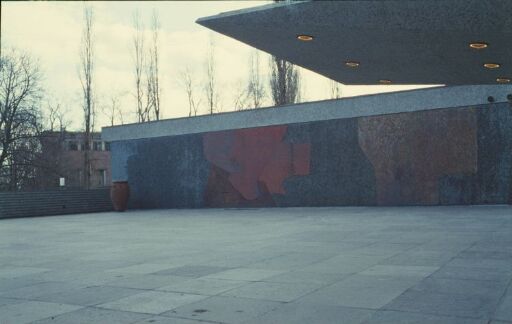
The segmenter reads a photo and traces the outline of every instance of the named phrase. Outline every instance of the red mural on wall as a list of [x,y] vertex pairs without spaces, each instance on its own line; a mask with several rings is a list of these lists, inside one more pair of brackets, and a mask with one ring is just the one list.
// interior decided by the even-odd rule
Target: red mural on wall
[[205,195],[206,204],[215,205],[219,203],[234,205],[260,201],[268,203],[271,198],[271,194],[286,194],[283,183],[287,177],[308,175],[310,163],[310,143],[290,143],[285,140],[287,129],[286,125],[206,133],[203,137],[203,149],[206,158],[212,165]]

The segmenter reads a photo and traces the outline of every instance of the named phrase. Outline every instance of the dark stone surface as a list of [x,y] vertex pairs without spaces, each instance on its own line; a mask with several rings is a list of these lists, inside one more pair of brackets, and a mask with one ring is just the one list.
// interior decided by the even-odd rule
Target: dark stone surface
[[474,174],[477,170],[477,117],[473,108],[459,108],[425,111],[412,113],[365,117],[359,118],[359,143],[374,167],[377,183],[378,205],[435,205],[440,203],[439,190],[439,180],[444,176],[454,174]]
[[440,180],[440,204],[497,204],[512,203],[512,108],[510,104],[503,103],[484,106],[477,110],[477,169],[476,174],[469,174],[447,175]]
[[476,177],[476,198],[474,203],[505,203],[507,202],[512,203],[510,199],[512,188],[512,108],[510,104],[506,103],[489,105],[478,110],[478,171]]
[[440,178],[439,183],[439,189],[440,193],[439,198],[439,203],[442,205],[452,205],[471,204],[474,200],[474,189],[475,179],[474,175],[459,174],[461,175],[456,175],[444,176]]
[[88,213],[112,211],[113,209],[110,197],[110,189],[105,187],[87,190],[66,188],[64,189],[29,192],[0,192],[0,219],[7,218],[30,217],[70,214]]
[[136,140],[137,151],[127,159],[127,172],[131,190],[130,207],[135,208],[195,208],[203,206],[203,192],[207,182],[210,164],[203,156],[202,136],[198,134],[178,136]]
[[295,125],[289,128],[287,138],[290,142],[309,141],[311,145],[310,168],[310,174],[306,176],[296,176],[285,181],[286,195],[276,195],[275,198],[280,206],[325,206],[348,205],[374,205],[376,201],[375,178],[372,166],[359,146],[358,142],[357,119],[344,119],[338,120],[315,122]]
[[113,180],[129,180],[131,190],[130,208],[271,207],[299,206],[480,204],[485,203],[500,204],[512,202],[512,108],[508,103],[486,105],[479,107],[467,107],[377,116],[309,122],[294,124],[124,141],[112,143]]

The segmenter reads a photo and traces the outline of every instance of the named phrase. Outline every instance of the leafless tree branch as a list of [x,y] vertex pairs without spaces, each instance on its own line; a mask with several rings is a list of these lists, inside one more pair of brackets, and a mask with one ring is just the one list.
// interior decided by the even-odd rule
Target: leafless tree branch
[[95,101],[93,89],[94,57],[93,21],[93,11],[91,7],[84,7],[84,22],[80,52],[81,63],[81,67],[79,76],[82,87],[83,99],[84,123],[84,164],[83,168],[84,180],[84,188],[90,188],[90,171],[91,163],[90,159],[91,141],[91,133],[94,129],[94,115],[95,117],[94,107]]
[[209,114],[213,114],[219,110],[219,94],[217,86],[216,66],[215,55],[215,45],[214,40],[211,34],[208,50],[207,57],[205,63],[206,74],[206,78],[204,86],[204,94],[205,94],[208,111]]
[[15,50],[4,50],[0,55],[0,189],[18,190],[29,177],[33,176],[35,170],[25,167],[32,162],[38,149],[37,137],[41,131],[41,113],[39,104],[42,96],[42,89],[40,85],[41,75],[37,64],[28,56]]
[[180,84],[185,91],[186,92],[189,106],[189,112],[188,116],[196,116],[198,112],[200,105],[201,99],[196,98],[196,86],[190,70],[187,66],[180,74]]

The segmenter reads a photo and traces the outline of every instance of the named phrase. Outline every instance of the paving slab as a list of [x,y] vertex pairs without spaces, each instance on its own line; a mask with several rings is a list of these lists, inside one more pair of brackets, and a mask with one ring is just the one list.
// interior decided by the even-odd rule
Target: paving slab
[[481,280],[498,281],[504,284],[512,280],[512,270],[493,268],[465,267],[459,266],[444,266],[430,276],[433,278],[464,279],[473,280]]
[[0,279],[3,278],[10,279],[20,277],[28,274],[32,274],[46,272],[50,270],[50,269],[45,268],[31,267],[25,267],[7,266],[3,266],[1,267],[0,268]]
[[364,270],[378,263],[385,258],[384,256],[372,255],[364,255],[350,254],[348,255],[341,255],[307,266],[299,268],[300,271],[333,274],[353,274]]
[[484,258],[477,258],[479,257],[471,258],[460,258],[456,257],[445,264],[448,266],[462,267],[469,268],[484,268],[497,269],[507,271],[512,271],[512,259],[506,259]]
[[113,259],[105,260],[84,260],[85,255],[86,255],[95,249],[102,247],[97,247],[96,244],[80,243],[73,243],[68,242],[68,246],[75,246],[76,249],[82,249],[82,254],[77,258],[72,255],[68,255],[64,256],[47,258],[43,263],[37,263],[37,266],[44,268],[48,268],[53,270],[58,269],[69,271],[83,271],[85,270],[93,272],[106,271],[117,268],[129,267],[137,263],[133,258],[117,260]]
[[495,281],[481,280],[455,279],[426,278],[416,285],[410,288],[412,291],[433,292],[443,294],[470,296],[480,296],[493,300],[491,299],[499,300],[505,290],[503,283]]
[[8,278],[1,278],[0,281],[0,296],[3,294],[1,293],[11,290],[27,287],[46,282],[43,280],[38,280],[21,276],[23,277],[12,278],[6,279]]
[[210,321],[225,323],[234,323],[232,324],[242,323],[255,319],[283,304],[279,302],[242,298],[218,296],[214,296],[195,303],[180,307],[172,311],[167,312],[161,315],[172,317],[176,317]]
[[2,324],[23,324],[69,312],[82,308],[80,306],[63,304],[32,301],[26,301],[26,302],[0,306],[0,319]]
[[200,263],[204,265],[215,266],[231,268],[244,267],[251,263],[252,263],[269,258],[269,256],[265,255],[264,256],[254,255],[253,251],[248,250],[243,252],[234,251],[226,254],[219,254],[213,258],[207,258]]
[[5,297],[24,299],[37,299],[42,296],[50,294],[65,292],[75,289],[82,288],[86,287],[79,283],[65,282],[43,282],[25,287],[9,290],[5,292],[0,293],[0,296]]
[[247,267],[257,269],[280,270],[285,270],[289,271],[315,263],[335,256],[335,253],[323,253],[318,251],[315,253],[301,253],[297,252],[285,253],[281,255],[261,261],[253,263],[248,264]]
[[137,294],[110,302],[98,305],[98,307],[103,308],[121,310],[135,312],[154,314],[159,314],[173,309],[180,306],[184,305],[203,299],[207,298],[207,296],[190,294],[153,291],[148,291]]
[[24,302],[24,300],[16,299],[12,299],[8,298],[0,297],[0,306],[8,305],[12,304],[21,303],[19,302]]
[[350,230],[345,231],[345,230],[340,231],[330,230],[319,230],[315,231],[307,231],[300,233],[295,234],[290,237],[297,239],[301,241],[308,242],[334,242],[349,241],[357,238],[358,232]]
[[360,255],[375,255],[383,257],[391,257],[395,255],[412,249],[418,246],[418,244],[404,243],[392,243],[386,242],[384,243],[380,242],[379,242],[359,248],[355,249],[354,252]]
[[375,265],[359,273],[363,275],[376,276],[381,276],[404,277],[418,277],[423,278],[429,276],[433,273],[439,269],[439,267],[427,266],[412,266],[390,265]]
[[266,323],[269,324],[289,324],[310,323],[321,324],[344,323],[357,324],[366,322],[374,311],[373,310],[353,308],[339,306],[335,306],[307,303],[288,303],[278,307],[271,311],[248,322],[252,324]]
[[91,307],[83,308],[74,311],[33,322],[32,324],[93,324],[128,324],[137,322],[151,317],[152,315],[137,313],[102,309]]
[[204,321],[199,321],[188,319],[174,318],[158,316],[156,316],[134,323],[135,324],[198,324],[202,324],[209,323]]
[[424,250],[423,248],[419,248],[400,253],[395,255],[380,262],[380,264],[393,265],[421,266],[435,266],[439,267],[444,265],[452,260],[460,251],[432,250]]
[[512,322],[512,283],[511,286],[510,285],[506,294],[502,299],[500,304],[495,313],[492,317],[498,320],[508,321]]
[[140,293],[140,290],[119,287],[99,286],[93,286],[95,287],[90,287],[68,290],[63,292],[46,294],[38,296],[37,299],[42,301],[58,303],[65,303],[75,305],[90,306],[104,303],[110,301],[119,299],[128,296]]
[[242,297],[275,301],[290,302],[308,294],[324,286],[323,284],[303,283],[285,283],[263,282],[255,282],[227,291],[221,295],[225,296]]
[[34,280],[42,282],[70,282],[87,286],[97,286],[116,279],[127,277],[129,275],[112,272],[108,272],[100,270],[96,271],[87,269],[88,268],[68,270],[59,267],[55,270],[23,276],[29,280]]
[[143,263],[141,264],[133,265],[125,267],[111,269],[107,272],[125,273],[130,274],[147,274],[154,273],[160,271],[165,270],[179,266],[179,265],[170,263],[166,264]]
[[132,275],[125,277],[106,282],[104,285],[137,289],[155,289],[169,285],[175,283],[183,282],[185,279],[184,277],[169,275],[142,274],[141,274],[137,275]]
[[153,274],[160,275],[171,275],[187,277],[193,278],[197,278],[212,274],[218,273],[224,271],[229,270],[229,268],[223,267],[210,266],[200,265],[188,265],[186,266],[178,267],[170,269],[158,271]]
[[457,255],[457,258],[478,259],[490,259],[505,260],[512,261],[512,251],[504,250],[489,250],[491,249],[484,251],[474,251],[476,250],[463,251]]
[[324,288],[322,288],[300,299],[301,302],[318,303],[322,304],[371,309],[379,309],[400,295],[409,288],[416,284],[421,279],[413,277],[394,278],[387,276],[372,276],[356,274]]
[[191,279],[178,281],[172,284],[162,287],[158,288],[158,290],[176,292],[188,293],[212,296],[212,295],[216,295],[241,286],[249,284],[247,281],[229,280],[224,279],[206,278],[198,278],[196,279]]
[[262,279],[261,281],[271,282],[286,283],[310,283],[322,285],[327,285],[341,280],[347,276],[347,274],[338,274],[320,273],[300,271],[290,271],[270,277]]
[[441,293],[409,290],[398,297],[382,308],[382,309],[438,315],[442,315],[460,317],[466,317],[478,319],[489,319],[497,307],[498,302],[495,298],[491,298],[475,295],[470,296],[464,295],[445,294]]
[[274,270],[257,269],[243,268],[236,268],[238,269],[233,269],[220,272],[210,275],[209,275],[204,278],[212,278],[233,280],[250,281],[257,281],[280,274],[286,271]]
[[368,320],[364,321],[364,324],[486,324],[489,322],[485,319],[476,319],[464,317],[442,316],[429,314],[395,311],[379,310],[370,316]]

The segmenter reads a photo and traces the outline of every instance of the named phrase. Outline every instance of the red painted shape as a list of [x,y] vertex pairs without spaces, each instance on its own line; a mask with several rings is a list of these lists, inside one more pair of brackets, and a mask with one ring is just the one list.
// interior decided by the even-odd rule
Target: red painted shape
[[[279,154],[279,148],[283,148],[282,141],[288,126],[273,126],[271,127],[235,130],[235,141],[233,148],[232,155],[240,166],[240,172],[231,173],[229,177],[230,181],[233,185],[242,195],[245,199],[252,200],[257,198],[260,194],[257,184],[265,169],[270,167],[271,169],[265,172],[265,176],[260,180],[265,183],[270,193],[282,193],[276,181],[282,181],[287,176],[280,173],[274,165],[281,161],[273,161],[277,158],[284,159],[284,154]],[[274,180],[272,177],[279,178]]]
[[[203,144],[206,159],[229,174],[228,179],[231,184],[245,200],[251,201],[257,199],[263,195],[274,194],[285,194],[283,183],[286,178],[293,175],[309,175],[310,144],[292,144],[283,140],[287,130],[287,126],[274,126],[210,133],[204,135]],[[209,190],[213,189],[209,185]],[[265,188],[264,193],[261,188]]]
[[262,171],[258,179],[264,183],[265,183],[270,193],[281,194],[286,194],[283,185],[284,180],[292,174],[291,145],[288,143],[280,142],[274,144],[274,149],[272,158],[268,162]]

